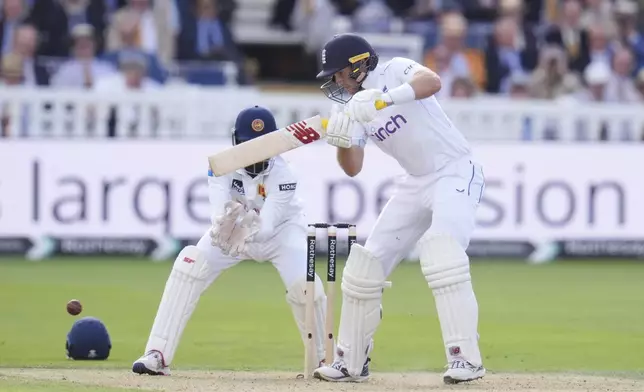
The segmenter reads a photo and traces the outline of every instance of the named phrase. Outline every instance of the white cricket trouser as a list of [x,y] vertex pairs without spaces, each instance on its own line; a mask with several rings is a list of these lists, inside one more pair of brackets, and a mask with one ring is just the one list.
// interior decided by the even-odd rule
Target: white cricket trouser
[[484,179],[481,166],[473,162],[470,157],[465,157],[448,165],[436,173],[425,176],[407,176],[397,188],[392,198],[388,201],[376,222],[364,246],[381,262],[386,276],[390,274],[424,234],[439,233],[450,234],[466,250],[475,226],[475,214],[484,189]]

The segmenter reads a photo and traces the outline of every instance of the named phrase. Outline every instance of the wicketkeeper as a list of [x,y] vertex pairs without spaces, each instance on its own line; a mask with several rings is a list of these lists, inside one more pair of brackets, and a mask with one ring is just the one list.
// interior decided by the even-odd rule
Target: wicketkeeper
[[[170,367],[183,331],[202,294],[217,278],[225,270],[246,259],[260,261],[269,260],[276,267],[287,290],[286,300],[290,305],[302,339],[306,341],[305,328],[306,234],[306,225],[300,200],[296,195],[297,180],[285,160],[278,156],[252,165],[222,177],[214,177],[211,172],[208,177],[209,197],[212,210],[212,226],[195,246],[188,246],[181,250],[175,261],[166,285],[143,356],[134,362],[132,371],[139,374],[170,375]],[[277,129],[274,117],[267,109],[256,106],[243,110],[237,117],[232,137],[233,144],[242,143]],[[321,364],[325,356],[324,347],[324,324],[326,309],[326,296],[320,278],[316,276],[314,307],[315,315],[317,357]]]

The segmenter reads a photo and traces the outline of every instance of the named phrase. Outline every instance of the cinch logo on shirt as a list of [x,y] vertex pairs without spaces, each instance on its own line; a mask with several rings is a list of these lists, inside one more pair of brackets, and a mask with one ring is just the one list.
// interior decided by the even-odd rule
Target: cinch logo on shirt
[[378,129],[373,131],[372,135],[376,137],[379,141],[383,141],[389,137],[389,135],[394,134],[397,130],[401,129],[402,125],[408,123],[404,116],[399,114],[390,117],[390,121],[387,121],[383,126]]

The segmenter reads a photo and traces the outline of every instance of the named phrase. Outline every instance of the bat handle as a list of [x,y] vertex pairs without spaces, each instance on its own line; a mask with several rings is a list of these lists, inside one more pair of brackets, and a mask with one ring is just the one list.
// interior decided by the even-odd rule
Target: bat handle
[[[375,102],[375,106],[377,110],[381,110],[389,106],[385,101],[381,100],[376,100]],[[321,125],[323,129],[326,129],[328,125],[328,122],[329,120],[325,118],[322,118],[321,121]]]

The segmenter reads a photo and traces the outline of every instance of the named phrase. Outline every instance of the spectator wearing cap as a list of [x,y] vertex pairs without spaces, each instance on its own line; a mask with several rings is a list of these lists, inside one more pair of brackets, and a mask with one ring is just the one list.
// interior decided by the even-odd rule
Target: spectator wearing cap
[[[145,92],[158,90],[161,85],[152,79],[146,76],[148,66],[147,59],[142,53],[129,53],[120,57],[120,68],[118,73],[99,79],[96,83],[94,89],[99,92],[114,93],[131,92]],[[111,111],[108,123],[109,136],[116,136],[117,124],[125,124],[125,128],[132,134],[136,134],[140,129],[141,116],[146,114],[139,105],[127,105]],[[149,126],[156,127],[158,116],[158,112],[155,108],[151,108],[152,121]]]
[[577,76],[569,70],[566,55],[563,49],[555,45],[551,45],[543,48],[540,54],[540,61],[538,66],[532,74],[529,86],[530,95],[534,98],[541,99],[553,99],[572,94],[577,91],[580,86],[580,82]]
[[465,39],[467,32],[467,22],[463,15],[458,12],[450,12],[443,15],[441,19],[440,31],[440,43],[433,49],[425,53],[425,65],[431,69],[438,70],[442,77],[443,73],[448,73],[454,77],[462,77],[471,79],[482,89],[485,85],[485,72],[482,53],[476,49],[467,48],[465,44]]
[[[141,47],[140,40],[139,26],[140,20],[136,13],[128,11],[121,12],[118,18],[114,18],[110,27],[110,35],[118,34],[118,39],[111,41],[115,49],[106,53],[102,58],[117,67],[121,64],[121,57],[139,55],[146,58],[147,68],[147,76],[160,83],[164,83],[167,77],[167,73],[156,54],[148,52]],[[118,41],[118,45],[113,44]]]
[[3,0],[1,5],[0,28],[0,39],[2,54],[11,52],[13,48],[15,32],[20,25],[25,21],[28,13],[22,0]]
[[607,102],[606,88],[611,76],[611,71],[609,66],[603,61],[598,61],[596,62],[591,62],[584,71],[584,79],[586,86],[585,90],[580,91],[577,97],[580,102]]
[[126,48],[135,48],[151,55],[156,55],[165,68],[170,66],[175,58],[176,40],[180,31],[178,12],[175,1],[155,1],[152,5],[150,0],[128,0],[126,6],[114,13],[107,34],[107,51],[116,51]]
[[31,14],[31,19],[40,32],[43,39],[39,49],[39,54],[47,56],[64,57],[68,56],[74,40],[72,36],[73,29],[78,25],[88,24],[93,26],[98,54],[104,50],[104,42],[103,35],[106,28],[106,8],[104,0],[38,0],[34,4]]
[[119,70],[114,74],[106,76],[98,80],[95,85],[95,89],[101,91],[116,91],[139,90],[154,90],[159,88],[160,84],[151,78],[147,76],[148,72],[148,60],[146,56],[140,53],[131,52],[125,53],[119,58]]
[[51,85],[55,87],[76,88],[91,88],[98,79],[117,72],[116,68],[110,63],[96,57],[96,43],[93,26],[86,24],[81,24],[75,26],[72,31],[73,43],[72,54],[72,58],[64,62],[58,70],[52,77],[51,81]]

